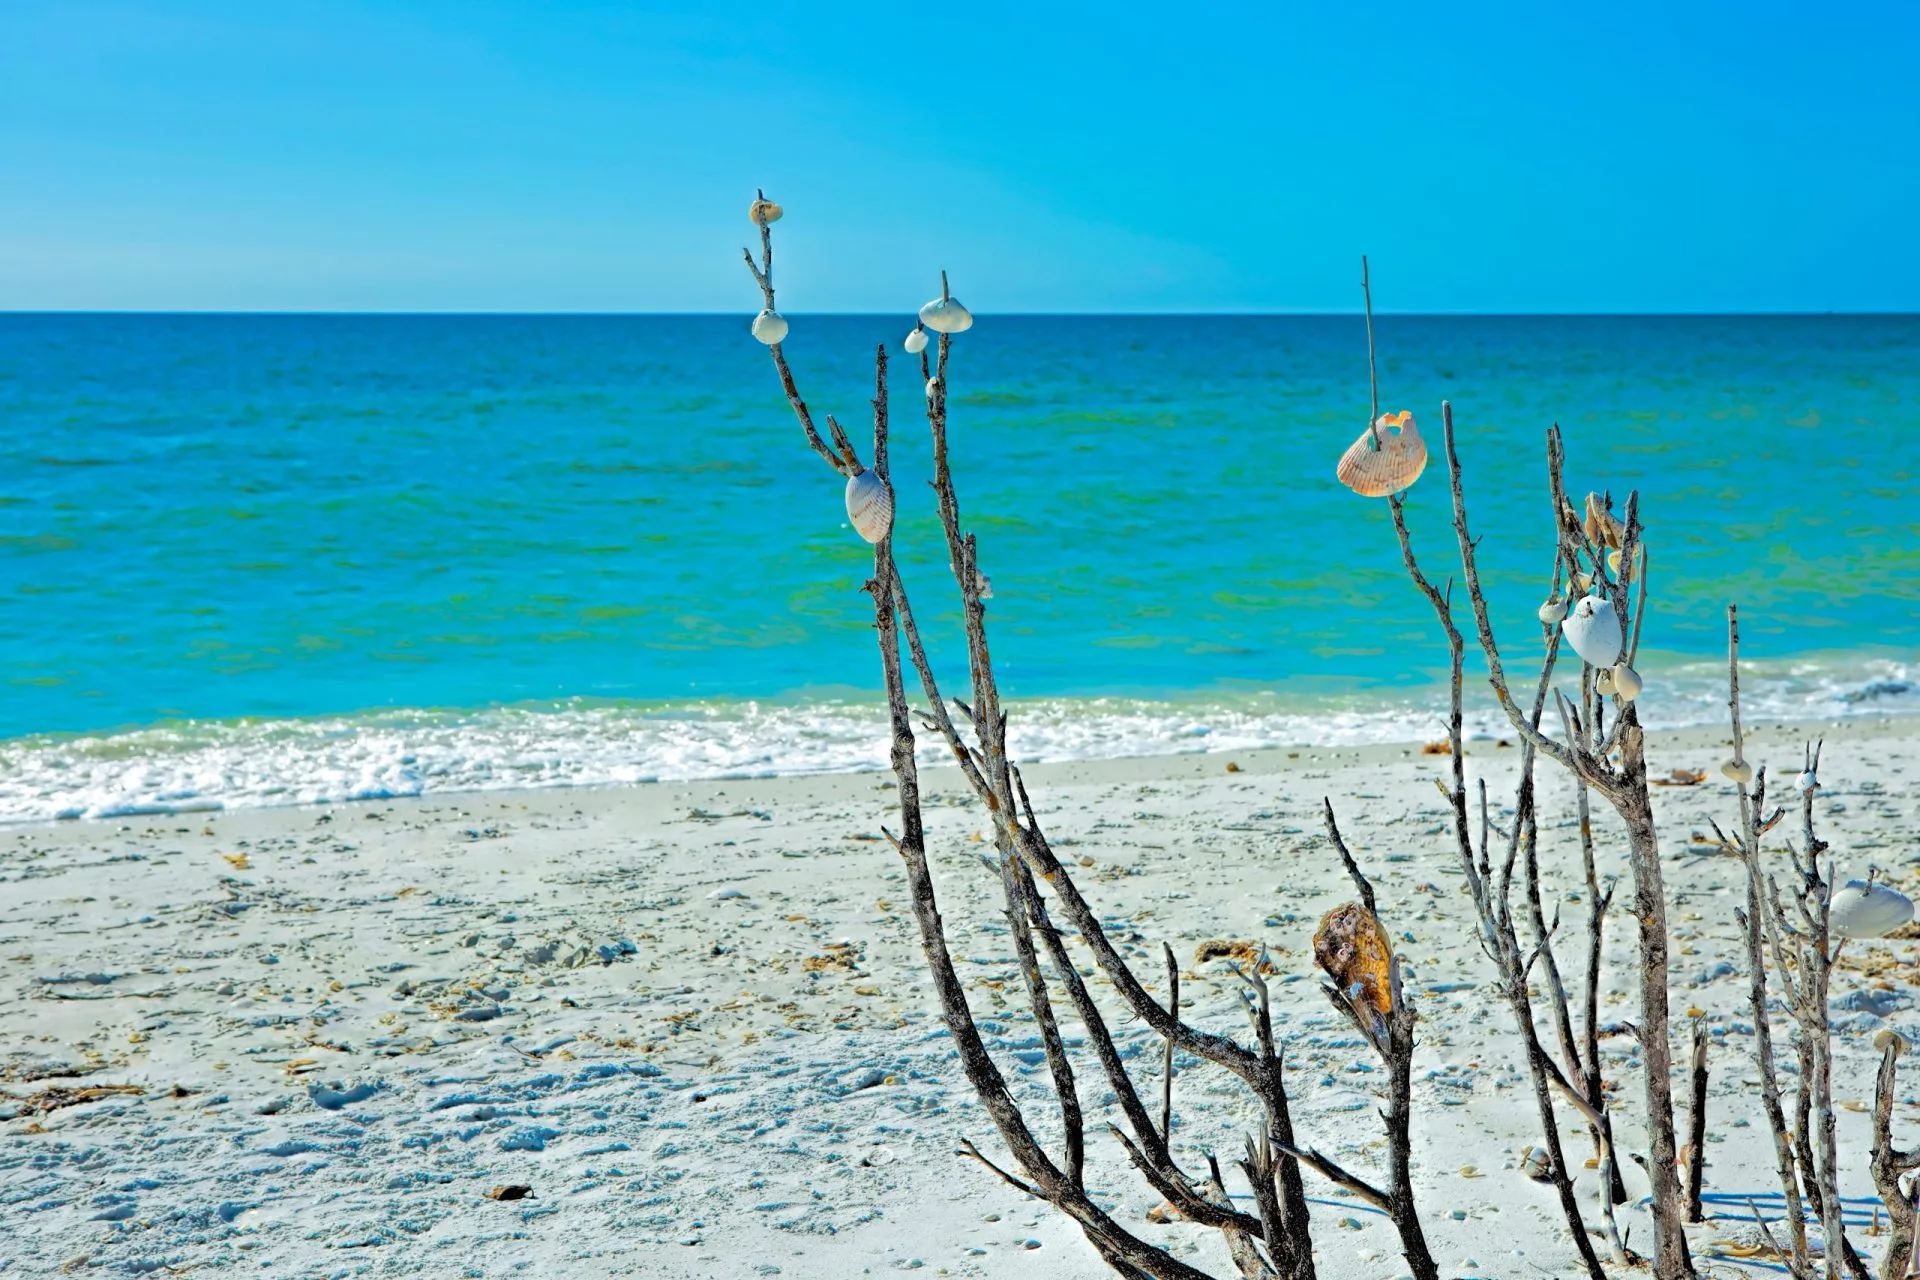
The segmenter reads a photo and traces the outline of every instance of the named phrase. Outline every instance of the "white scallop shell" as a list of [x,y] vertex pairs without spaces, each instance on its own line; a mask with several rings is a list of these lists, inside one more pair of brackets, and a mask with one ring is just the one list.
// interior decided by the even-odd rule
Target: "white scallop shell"
[[968,309],[955,298],[946,297],[930,301],[921,307],[918,314],[922,324],[927,328],[943,334],[957,334],[965,331],[973,325],[973,318]]
[[1728,760],[1722,765],[1721,772],[1730,779],[1743,786],[1750,782],[1753,776],[1752,766],[1743,760]]
[[1834,893],[1830,905],[1830,929],[1841,938],[1868,938],[1883,937],[1909,922],[1914,917],[1914,904],[1907,896],[1882,883],[1854,879]]
[[1337,464],[1336,474],[1341,483],[1362,496],[1379,497],[1406,490],[1418,477],[1426,466],[1427,450],[1411,414],[1403,411],[1397,414],[1384,414],[1350,446]]
[[924,328],[917,327],[908,333],[904,341],[905,350],[910,354],[919,354],[925,350],[928,344],[927,334]]
[[1538,616],[1542,624],[1550,626],[1559,624],[1567,615],[1569,602],[1556,595],[1550,598],[1539,607]]
[[1611,673],[1615,692],[1626,701],[1634,701],[1644,689],[1644,682],[1634,669],[1622,662],[1615,665]]
[[784,340],[789,331],[788,322],[776,312],[764,309],[752,322],[751,329],[753,336],[763,344],[774,345]]
[[1594,667],[1610,668],[1620,656],[1621,634],[1618,616],[1611,601],[1602,596],[1586,596],[1579,600],[1561,625],[1564,636],[1583,660]]
[[850,522],[863,539],[870,543],[879,543],[889,534],[893,516],[893,496],[889,487],[871,469],[864,469],[848,479],[845,495],[846,508]]

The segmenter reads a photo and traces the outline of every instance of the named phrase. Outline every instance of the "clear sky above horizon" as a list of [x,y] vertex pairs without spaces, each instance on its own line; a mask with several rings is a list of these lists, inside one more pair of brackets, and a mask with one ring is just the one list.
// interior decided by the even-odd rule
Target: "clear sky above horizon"
[[976,311],[1340,311],[1357,305],[1357,256],[1369,253],[1383,310],[1487,312],[1920,310],[1920,7],[1911,4],[1463,5],[661,5],[626,3],[112,3],[12,0],[0,5],[0,309],[751,311],[757,297],[738,260],[756,184],[789,208],[778,232],[783,310],[905,311],[931,293],[944,266]]

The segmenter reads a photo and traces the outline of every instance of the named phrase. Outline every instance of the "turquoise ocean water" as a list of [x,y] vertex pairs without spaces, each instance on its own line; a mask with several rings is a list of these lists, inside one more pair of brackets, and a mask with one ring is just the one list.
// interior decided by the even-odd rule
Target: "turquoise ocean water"
[[[808,450],[741,317],[422,317],[0,314],[0,818],[103,814],[498,787],[878,767],[884,759],[864,546],[846,525],[838,481]],[[1414,738],[1435,734],[1444,648],[1401,570],[1384,504],[1347,494],[1330,472],[1367,417],[1364,329],[1351,317],[987,317],[956,343],[950,394],[956,475],[994,590],[990,617],[1019,750],[1030,759]],[[1437,452],[1440,400],[1453,401],[1498,624],[1515,654],[1533,652],[1550,548],[1541,437],[1551,421],[1565,428],[1572,489],[1641,490],[1656,596],[1644,633],[1645,715],[1659,725],[1723,718],[1724,603],[1739,601],[1755,709],[1781,717],[1875,714],[1920,704],[1920,318],[1384,318],[1378,320],[1383,408],[1413,410]],[[914,600],[954,693],[964,692],[953,599],[925,480],[930,472],[917,363],[897,357],[892,381],[902,548]],[[875,342],[899,351],[903,317],[797,317],[786,347],[808,400],[865,438]],[[1437,577],[1455,565],[1438,458],[1408,500],[1417,545]]]

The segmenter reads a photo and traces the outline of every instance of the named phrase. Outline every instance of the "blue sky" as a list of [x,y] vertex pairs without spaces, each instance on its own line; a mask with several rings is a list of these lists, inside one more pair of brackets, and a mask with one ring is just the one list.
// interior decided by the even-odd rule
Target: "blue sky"
[[754,295],[737,261],[756,184],[789,207],[780,229],[783,305],[794,311],[897,310],[923,297],[943,265],[979,311],[1334,311],[1355,306],[1358,254],[1371,254],[1381,308],[1402,311],[1920,310],[1920,6],[1910,4],[1296,5],[809,4],[163,3],[0,1],[0,308],[747,311]]

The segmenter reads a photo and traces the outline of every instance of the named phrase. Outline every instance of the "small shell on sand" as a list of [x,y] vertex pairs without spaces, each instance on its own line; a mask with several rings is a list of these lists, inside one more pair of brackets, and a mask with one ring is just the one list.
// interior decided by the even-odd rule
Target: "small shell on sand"
[[1381,497],[1405,490],[1418,478],[1426,465],[1427,451],[1411,413],[1403,411],[1396,414],[1384,414],[1350,446],[1337,464],[1336,475],[1343,484],[1361,496]]
[[745,899],[748,895],[738,887],[732,886],[726,886],[712,890],[707,896],[711,899],[719,901]]

